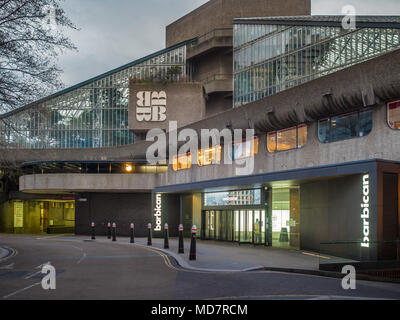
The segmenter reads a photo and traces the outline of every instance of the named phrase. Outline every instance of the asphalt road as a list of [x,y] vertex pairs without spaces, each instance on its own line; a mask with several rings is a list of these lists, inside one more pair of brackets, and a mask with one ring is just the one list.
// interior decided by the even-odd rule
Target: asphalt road
[[[357,290],[342,290],[340,279],[306,275],[258,271],[242,273],[212,273],[181,270],[172,259],[151,249],[126,244],[112,243],[101,243],[68,238],[47,236],[7,235],[1,234],[0,245],[15,249],[15,255],[6,259],[0,259],[0,300],[20,300],[69,299],[124,300],[128,299],[139,300],[234,299],[338,299],[347,298],[400,299],[400,284],[395,284],[364,281],[357,281]],[[40,284],[44,275],[40,273],[42,265],[49,262],[56,268],[56,290],[44,290]]]

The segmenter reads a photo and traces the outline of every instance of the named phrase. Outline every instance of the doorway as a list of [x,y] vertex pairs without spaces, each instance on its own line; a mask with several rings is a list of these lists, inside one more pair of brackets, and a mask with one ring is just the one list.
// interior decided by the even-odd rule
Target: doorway
[[203,211],[204,227],[203,237],[207,240],[211,240],[232,241],[242,243],[249,243],[257,245],[264,245],[266,237],[266,211],[262,209],[242,209],[240,210],[209,210]]
[[274,188],[272,191],[272,246],[277,247],[291,249],[300,249],[300,193],[298,187],[291,187],[289,188]]

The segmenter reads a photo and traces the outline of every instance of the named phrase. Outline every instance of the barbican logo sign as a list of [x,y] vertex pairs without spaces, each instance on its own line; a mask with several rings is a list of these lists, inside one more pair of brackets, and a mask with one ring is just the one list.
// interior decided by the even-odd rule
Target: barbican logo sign
[[369,248],[370,237],[370,227],[369,223],[370,217],[370,193],[369,178],[369,174],[367,174],[363,176],[362,196],[362,201],[361,206],[362,212],[361,216],[362,222],[362,227],[363,241],[361,242],[361,246],[364,247]]
[[161,231],[162,229],[162,195],[158,193],[156,195],[156,202],[154,210],[155,224],[154,231]]
[[161,92],[153,91],[141,91],[137,93],[136,118],[138,122],[162,122],[166,120],[167,96],[165,91],[159,91]]

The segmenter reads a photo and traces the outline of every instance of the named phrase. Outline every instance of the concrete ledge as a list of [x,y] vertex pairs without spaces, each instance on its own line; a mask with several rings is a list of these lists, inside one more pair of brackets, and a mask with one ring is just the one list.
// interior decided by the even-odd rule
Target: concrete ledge
[[78,192],[137,192],[150,191],[156,187],[156,174],[38,174],[36,175],[31,175],[21,176],[19,180],[19,187],[21,192],[32,193],[55,193]]

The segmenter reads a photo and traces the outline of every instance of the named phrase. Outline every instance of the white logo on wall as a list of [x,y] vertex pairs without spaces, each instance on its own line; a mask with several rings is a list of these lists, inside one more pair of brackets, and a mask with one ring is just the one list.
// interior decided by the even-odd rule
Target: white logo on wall
[[370,210],[369,207],[370,199],[369,174],[367,174],[363,176],[363,185],[362,189],[363,193],[363,200],[361,204],[362,212],[361,216],[363,229],[363,240],[361,244],[362,247],[369,247],[369,236],[370,232],[369,223]]
[[155,219],[155,226],[154,231],[161,231],[162,229],[162,198],[161,194],[157,193],[156,196],[156,205],[154,211],[156,212],[154,213]]
[[137,93],[137,97],[136,118],[138,122],[161,122],[166,120],[166,114],[167,96],[165,91],[155,92],[157,91],[141,91]]

